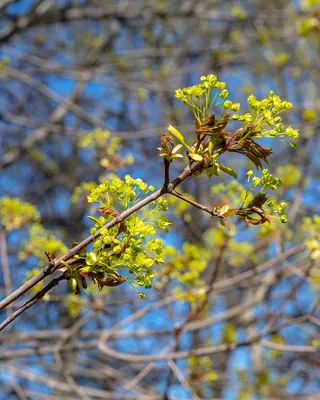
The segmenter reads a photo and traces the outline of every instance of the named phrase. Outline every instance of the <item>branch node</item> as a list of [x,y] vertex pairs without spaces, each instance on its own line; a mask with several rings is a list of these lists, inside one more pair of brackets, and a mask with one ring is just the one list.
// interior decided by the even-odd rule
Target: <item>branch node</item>
[[173,182],[172,184],[171,182],[167,184],[166,187],[168,193],[172,194],[174,191],[174,187]]
[[47,256],[49,264],[44,268],[44,273],[47,275],[51,274],[53,271],[54,266],[55,268],[55,262],[52,257],[52,256],[48,250],[46,250],[45,253],[46,257]]

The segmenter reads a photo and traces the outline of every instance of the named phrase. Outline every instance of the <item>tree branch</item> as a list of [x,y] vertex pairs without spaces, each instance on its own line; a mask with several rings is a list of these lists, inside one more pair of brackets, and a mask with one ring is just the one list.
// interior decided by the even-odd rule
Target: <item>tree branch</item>
[[[5,308],[14,301],[27,292],[38,283],[42,281],[45,277],[56,271],[63,264],[59,261],[67,261],[100,236],[100,228],[95,234],[89,236],[61,257],[54,261],[54,265],[49,263],[45,267],[43,270],[17,289],[12,293],[0,302],[0,310]],[[103,227],[106,229],[110,229],[123,221],[131,215],[168,192],[167,186],[163,186],[163,187],[150,195],[119,215]],[[188,165],[174,181],[169,185],[173,188],[176,187],[189,176],[201,168],[201,162],[191,169]]]
[[66,275],[67,271],[65,273],[54,279],[47,285],[34,296],[34,297],[27,301],[27,302],[4,321],[0,324],[0,331],[2,330],[18,317],[20,315],[29,308],[35,304],[43,298],[45,294],[49,292],[53,287],[57,286],[60,282],[62,280],[66,279]]

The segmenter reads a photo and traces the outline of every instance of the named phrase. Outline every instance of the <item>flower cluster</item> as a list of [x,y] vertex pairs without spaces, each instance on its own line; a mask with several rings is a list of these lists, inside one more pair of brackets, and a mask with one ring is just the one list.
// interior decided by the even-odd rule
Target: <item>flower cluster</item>
[[268,169],[263,169],[262,172],[262,176],[260,177],[254,177],[252,178],[252,182],[254,187],[261,186],[261,190],[262,192],[265,188],[269,188],[273,190],[277,189],[281,184],[282,183],[280,179],[279,178],[274,176],[270,173],[269,173]]
[[274,213],[278,214],[282,223],[287,223],[287,218],[285,214],[287,206],[287,202],[282,202],[278,203],[275,199],[270,199],[269,197],[265,192],[266,189],[276,190],[282,183],[281,179],[269,173],[268,169],[263,169],[261,177],[253,176],[253,171],[251,170],[247,172],[248,178],[248,182],[252,177],[252,187],[247,192],[245,197],[244,204],[248,199],[248,194],[252,192],[253,188],[260,186],[260,192],[250,201],[248,205],[241,207],[244,208],[249,208],[253,206],[260,208],[265,204],[268,208],[267,217],[268,222],[269,220],[269,216]]
[[248,98],[249,112],[245,114],[241,115],[234,114],[231,119],[243,122],[245,126],[249,124],[252,125],[251,129],[247,132],[246,137],[256,132],[256,136],[273,137],[283,137],[285,136],[293,140],[298,139],[298,130],[293,129],[291,126],[285,127],[280,116],[278,114],[292,109],[292,104],[287,101],[282,101],[279,96],[275,95],[273,91],[269,91],[268,97],[260,100],[257,100],[255,96],[251,95]]
[[[267,189],[276,190],[281,184],[281,180],[269,173],[268,169],[263,169],[261,177],[253,176],[253,170],[248,171],[248,181],[252,180],[252,185],[249,189],[245,190],[243,186],[238,184],[236,181],[222,187],[219,184],[211,189],[212,194],[220,196],[223,204],[223,206],[215,207],[214,211],[218,212],[223,218],[220,222],[222,226],[226,226],[224,219],[232,217],[236,215],[245,219],[248,224],[259,225],[270,221],[270,216],[273,214],[278,214],[282,223],[288,222],[285,214],[287,203],[283,202],[279,203],[274,199],[270,199],[268,194],[264,191]],[[253,190],[260,185],[260,191],[254,195]],[[263,207],[268,207],[267,212]],[[254,218],[255,215],[259,218]]]
[[[179,130],[169,124],[168,130],[170,134],[162,134],[162,141],[161,154],[166,160],[171,162],[174,157],[182,158],[182,154],[177,153],[183,145],[188,151],[187,155],[190,161],[203,163],[203,167],[196,172],[199,176],[204,170],[208,176],[218,175],[221,170],[237,179],[237,172],[231,168],[218,165],[216,158],[226,152],[236,152],[244,155],[252,161],[257,168],[262,168],[262,162],[268,162],[268,158],[272,153],[272,149],[263,147],[254,140],[267,137],[288,138],[293,141],[298,138],[298,130],[283,124],[280,114],[291,109],[292,103],[282,100],[271,90],[267,97],[259,100],[251,94],[248,98],[248,111],[243,114],[230,115],[229,111],[238,111],[241,103],[233,103],[228,99],[229,95],[225,82],[218,81],[216,75],[209,75],[200,77],[201,84],[176,90],[176,96],[190,107],[196,119],[195,123],[196,141],[189,143]],[[230,119],[241,122],[244,126],[236,130],[233,134],[226,129]],[[222,105],[222,113],[217,116],[211,109],[218,105]],[[173,138],[177,139],[179,143],[176,147]],[[291,141],[290,146],[296,147]]]
[[[163,213],[168,209],[168,202],[161,197],[151,203],[151,207],[145,207],[139,214],[133,214],[124,221],[110,229],[106,229],[105,225],[124,210],[129,208],[140,199],[140,197],[153,191],[154,187],[146,184],[141,178],[135,179],[126,174],[124,181],[117,177],[104,182],[92,190],[88,197],[88,202],[92,203],[97,202],[100,206],[99,210],[102,215],[88,217],[95,223],[90,231],[93,235],[99,230],[100,236],[93,242],[93,250],[89,252],[83,251],[75,257],[78,266],[70,272],[72,281],[71,290],[77,294],[80,290],[80,286],[87,288],[86,278],[91,279],[101,289],[105,286],[116,286],[127,282],[138,291],[137,287],[151,288],[154,273],[150,268],[155,264],[163,263],[163,243],[161,239],[154,237],[158,228],[167,231],[171,223]],[[144,298],[144,293],[139,291],[139,296]]]
[[113,208],[116,203],[119,211],[118,212],[122,211],[133,205],[136,202],[140,200],[142,195],[146,194],[154,190],[154,186],[149,186],[139,178],[135,179],[128,175],[126,175],[124,181],[117,177],[115,177],[110,181],[105,181],[91,191],[87,198],[88,203],[99,202],[102,207],[106,207]]
[[189,106],[197,121],[200,124],[211,115],[212,108],[218,105],[222,105],[223,109],[237,111],[240,109],[240,103],[233,103],[228,99],[229,93],[226,87],[226,83],[218,80],[216,76],[212,74],[205,76],[201,76],[200,80],[200,84],[185,88],[176,90],[175,98],[176,97]]

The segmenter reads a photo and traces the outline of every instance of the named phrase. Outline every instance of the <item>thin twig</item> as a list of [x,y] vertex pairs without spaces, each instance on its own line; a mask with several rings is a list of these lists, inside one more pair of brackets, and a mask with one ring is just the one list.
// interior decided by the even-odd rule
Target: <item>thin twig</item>
[[191,392],[192,400],[200,400],[200,398],[194,393],[192,388],[185,378],[181,371],[173,360],[169,360],[168,363],[172,371],[177,378],[178,380],[185,389]]
[[66,275],[67,271],[61,275],[57,278],[53,279],[50,283],[37,293],[34,297],[29,300],[21,307],[10,316],[4,321],[0,324],[0,331],[2,330],[18,317],[20,315],[29,308],[35,304],[43,298],[45,294],[49,292],[53,287],[57,286],[60,282],[62,280],[66,279]]
[[[1,263],[5,288],[5,293],[7,297],[12,291],[12,284],[10,274],[9,264],[8,257],[7,249],[6,236],[5,230],[1,230],[0,233],[0,251]],[[11,306],[7,311],[7,315],[9,316],[12,311],[12,310]]]
[[189,199],[181,194],[174,190],[170,194],[190,204],[195,207],[208,213],[212,216],[221,218],[222,217],[220,213],[216,212],[217,211],[210,210],[205,206],[193,200]]

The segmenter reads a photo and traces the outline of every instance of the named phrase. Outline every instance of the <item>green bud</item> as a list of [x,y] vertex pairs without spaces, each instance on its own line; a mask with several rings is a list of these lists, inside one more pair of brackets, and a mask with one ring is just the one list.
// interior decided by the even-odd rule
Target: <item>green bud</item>
[[190,158],[194,161],[199,162],[203,161],[203,157],[201,155],[194,153],[189,153]]
[[287,217],[284,215],[282,215],[280,219],[281,223],[287,223]]
[[92,252],[91,252],[87,254],[86,259],[86,264],[90,266],[92,266],[96,264],[97,262],[97,257],[96,253]]
[[104,236],[103,238],[103,242],[108,245],[109,245],[113,242],[113,238],[110,236]]
[[228,90],[224,89],[225,90],[222,90],[219,96],[221,98],[222,98],[226,99],[228,96],[229,95]]
[[86,289],[87,287],[87,282],[84,276],[82,274],[81,276],[81,283],[83,288]]
[[113,248],[113,252],[116,254],[119,254],[121,252],[122,248],[120,245],[118,245]]
[[240,103],[234,103],[231,108],[232,111],[239,111],[240,109]]
[[80,289],[77,281],[75,278],[70,278],[69,282],[69,286],[71,290],[74,294],[78,294],[80,293]]
[[190,149],[190,147],[185,140],[184,136],[183,135],[179,130],[175,128],[171,125],[168,126],[168,131],[184,146],[188,149]]

